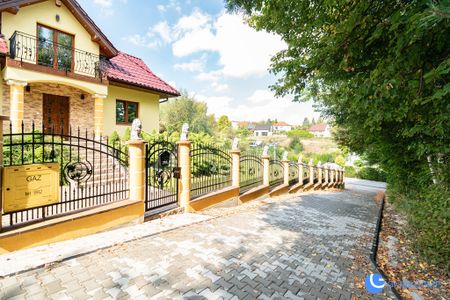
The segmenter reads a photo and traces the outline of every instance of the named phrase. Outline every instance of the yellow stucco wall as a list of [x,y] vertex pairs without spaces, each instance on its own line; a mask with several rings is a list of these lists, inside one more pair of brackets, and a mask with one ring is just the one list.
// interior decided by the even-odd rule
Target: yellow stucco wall
[[[66,7],[62,3],[61,7],[57,7],[54,0],[49,0],[44,2],[23,7],[19,11],[16,15],[6,12],[2,12],[2,32],[5,36],[5,40],[9,41],[9,39],[15,31],[20,31],[35,36],[37,35],[37,23],[51,27],[75,35],[75,48],[99,55],[99,46],[97,43],[93,42],[90,35]],[[56,14],[60,15],[60,21],[56,22]]]
[[139,108],[138,117],[142,122],[143,130],[150,133],[159,130],[159,96],[156,94],[141,91],[130,88],[125,88],[112,85],[108,85],[108,95],[104,102],[104,134],[109,136],[112,132],[117,131],[121,137],[124,133],[127,127],[131,127],[131,125],[116,125],[116,100],[122,100],[135,102],[139,102]]

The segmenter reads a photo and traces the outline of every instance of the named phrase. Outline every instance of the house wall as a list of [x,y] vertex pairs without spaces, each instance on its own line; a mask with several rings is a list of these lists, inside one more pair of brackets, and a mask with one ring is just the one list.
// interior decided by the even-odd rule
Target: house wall
[[[66,7],[63,3],[60,7],[56,6],[54,0],[49,0],[44,2],[23,7],[19,11],[16,15],[6,12],[2,12],[2,32],[5,36],[5,40],[9,41],[9,39],[15,31],[20,31],[35,36],[37,35],[37,23],[51,27],[76,36],[74,44],[75,48],[99,55],[99,45],[93,41],[90,35]],[[56,21],[56,14],[60,15],[60,22]]]
[[[69,117],[70,119],[70,125],[73,130],[79,128],[84,133],[86,128],[91,135],[94,129],[94,102],[92,96],[81,90],[70,86],[53,83],[30,83],[30,92],[24,92],[24,123],[27,129],[29,129],[33,120],[37,129],[42,128],[43,96],[44,93],[49,94],[69,97],[70,107]],[[2,104],[3,114],[9,116],[10,112],[10,87],[3,80],[2,85]],[[85,95],[85,99],[81,101],[81,94]],[[8,130],[8,126],[5,126],[4,130]]]
[[110,85],[108,88],[108,95],[104,103],[104,134],[109,136],[112,132],[117,131],[120,136],[122,136],[127,128],[131,127],[131,125],[120,125],[116,124],[116,100],[123,100],[127,101],[138,102],[139,104],[138,118],[141,120],[143,128],[145,132],[159,131],[159,95],[130,88],[126,88]]

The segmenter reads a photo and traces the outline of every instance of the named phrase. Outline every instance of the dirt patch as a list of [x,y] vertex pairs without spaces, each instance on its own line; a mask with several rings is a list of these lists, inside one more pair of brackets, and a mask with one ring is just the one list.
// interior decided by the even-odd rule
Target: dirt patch
[[378,265],[387,275],[390,282],[397,285],[396,288],[404,299],[450,299],[450,290],[449,271],[430,264],[420,258],[418,254],[413,251],[413,242],[410,236],[407,232],[407,221],[405,216],[397,212],[389,201],[385,201],[385,205],[380,237],[377,259]]

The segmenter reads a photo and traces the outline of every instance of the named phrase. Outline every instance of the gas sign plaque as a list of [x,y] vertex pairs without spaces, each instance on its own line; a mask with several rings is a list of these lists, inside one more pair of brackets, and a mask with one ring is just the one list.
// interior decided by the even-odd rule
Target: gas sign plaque
[[59,163],[46,163],[44,164],[38,164],[19,166],[13,166],[5,167],[3,173],[3,208],[4,212],[11,212],[58,203],[59,201]]

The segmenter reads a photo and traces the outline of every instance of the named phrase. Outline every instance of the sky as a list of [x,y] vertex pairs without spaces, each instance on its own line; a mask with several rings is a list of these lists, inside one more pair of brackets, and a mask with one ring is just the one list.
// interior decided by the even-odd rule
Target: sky
[[285,43],[277,36],[264,32],[258,32],[245,24],[243,16],[227,13],[223,0],[168,0],[164,1],[146,0],[79,0],[80,4],[119,50],[142,58],[154,73],[179,90],[184,90],[197,99],[207,103],[209,113],[216,116],[227,115],[234,121],[258,121],[270,119],[287,122],[294,125],[302,123],[305,117],[316,118],[320,115],[315,112],[311,102],[303,103],[292,103],[292,97],[275,98],[269,86],[275,83],[276,77],[268,71],[271,56],[286,47]]

